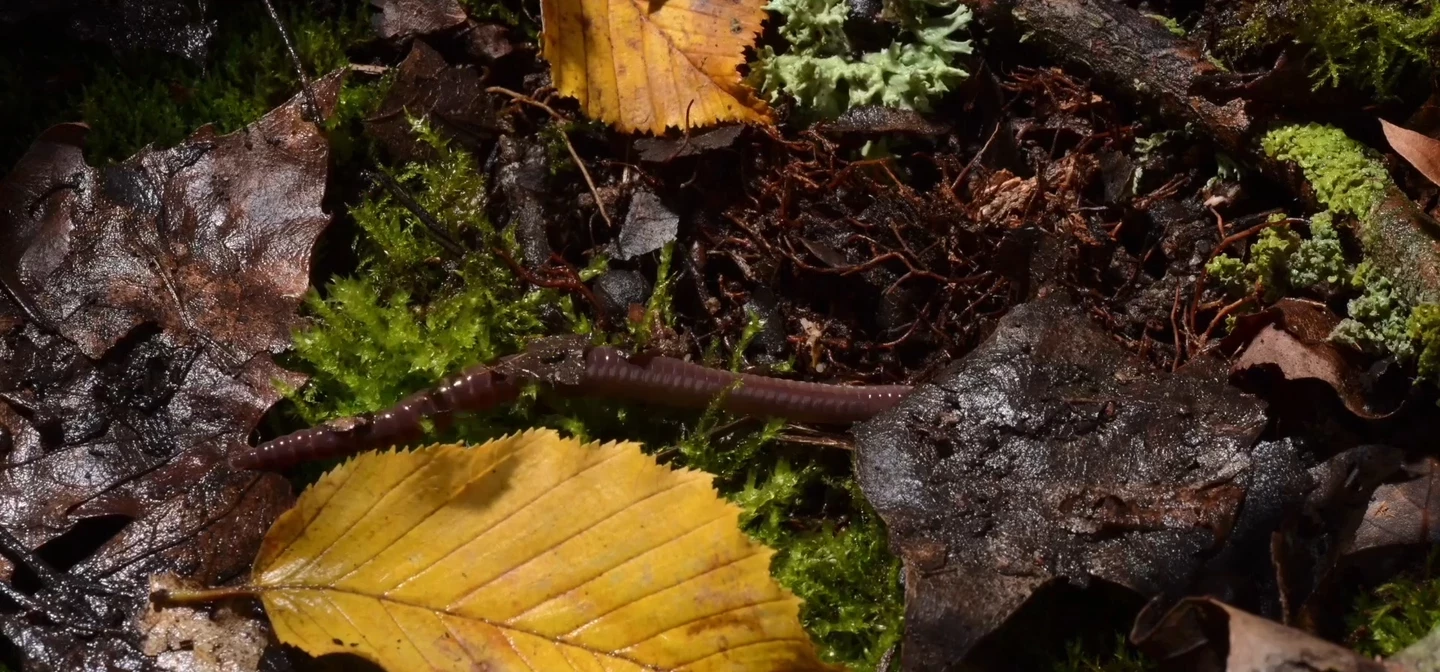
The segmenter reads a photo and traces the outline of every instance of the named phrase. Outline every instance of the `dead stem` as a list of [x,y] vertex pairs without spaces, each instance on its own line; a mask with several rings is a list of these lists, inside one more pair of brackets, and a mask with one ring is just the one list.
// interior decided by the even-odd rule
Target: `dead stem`
[[[602,199],[586,166],[578,154],[564,129],[556,126],[569,153],[580,171],[595,201],[598,211],[608,226],[613,230],[614,224],[607,212]],[[548,112],[557,123],[562,124],[571,121],[548,105],[523,94],[503,87],[493,86],[485,88],[486,92],[506,95],[516,100],[536,107]]]

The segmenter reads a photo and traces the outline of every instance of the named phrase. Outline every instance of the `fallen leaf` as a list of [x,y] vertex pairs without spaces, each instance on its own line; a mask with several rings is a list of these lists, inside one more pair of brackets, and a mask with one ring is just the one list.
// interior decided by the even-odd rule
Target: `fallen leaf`
[[1431,459],[1422,462],[1416,470],[1420,474],[1411,480],[1381,485],[1375,489],[1365,513],[1351,540],[1343,548],[1343,554],[1352,554],[1372,548],[1396,546],[1419,546],[1440,543],[1440,487],[1440,464]]
[[[0,458],[0,525],[29,549],[69,549],[63,582],[44,581],[32,594],[39,608],[56,610],[60,617],[18,610],[0,615],[0,626],[31,670],[136,669],[146,661],[136,631],[148,577],[166,571],[211,584],[242,576],[267,527],[291,501],[289,485],[281,476],[233,472],[227,461],[277,399],[276,380],[297,386],[304,378],[278,368],[269,355],[286,347],[309,276],[311,246],[330,218],[321,208],[329,159],[326,138],[302,116],[299,96],[241,131],[220,137],[205,128],[176,148],[148,151],[102,170],[83,163],[78,126],[53,128],[0,184],[0,240],[17,294],[27,297],[39,319],[32,319],[11,300],[0,299],[0,384],[0,432],[12,445]],[[314,84],[323,108],[333,107],[341,80],[334,74]],[[98,635],[75,629],[76,625],[105,628]]]
[[489,169],[487,210],[495,222],[514,232],[525,265],[530,268],[540,268],[550,261],[554,251],[549,242],[549,224],[551,220],[550,159],[543,143],[531,141],[508,134],[502,136],[497,143]]
[[[1376,408],[1369,397],[1364,371],[1347,357],[1346,352],[1329,341],[1329,335],[1341,320],[1324,303],[1286,298],[1261,314],[1245,316],[1236,328],[1235,341],[1249,339],[1243,350],[1232,366],[1232,375],[1238,378],[1253,376],[1260,372],[1274,371],[1287,381],[1317,380],[1331,388],[1349,411],[1362,418],[1374,420],[1391,416],[1400,408]],[[1230,338],[1221,347],[1235,347]]]
[[768,572],[772,551],[750,540],[738,527],[739,509],[718,498],[706,473],[661,467],[635,443],[584,444],[547,430],[532,430],[475,447],[435,446],[410,452],[367,453],[333,470],[312,486],[267,534],[248,591],[260,596],[280,638],[314,655],[348,651],[392,670],[824,670],[798,620],[799,600],[773,582]]
[[642,161],[663,163],[675,159],[704,153],[711,150],[731,147],[744,129],[742,125],[728,125],[691,136],[679,138],[640,138],[635,141],[635,147]]
[[616,126],[622,132],[646,131],[661,135],[668,127],[691,128],[727,121],[770,123],[768,108],[741,79],[737,68],[744,61],[743,50],[751,46],[765,18],[765,0],[668,0],[657,8],[648,0],[545,0],[541,3],[543,32],[542,54],[550,63],[553,82],[560,94],[576,98],[587,116]]
[[[139,627],[144,654],[154,659],[157,668],[171,672],[236,672],[258,669],[269,635],[261,623],[237,612],[227,604],[212,610],[183,606],[166,606],[149,609],[141,615]],[[151,579],[149,592],[176,591],[189,586],[172,575],[160,575]]]
[[1382,119],[1380,121],[1386,139],[1394,150],[1417,170],[1433,183],[1440,185],[1440,141],[1410,130],[1394,125]]
[[468,19],[465,11],[456,0],[371,0],[371,4],[380,11],[372,17],[372,23],[377,35],[384,39],[408,39],[416,36],[442,32],[462,24]]
[[364,121],[366,131],[398,161],[410,161],[429,154],[430,148],[417,140],[411,126],[411,117],[427,117],[439,131],[472,146],[482,140],[487,140],[502,132],[514,132],[498,112],[499,108],[493,95],[485,93],[480,74],[471,66],[450,66],[438,52],[423,41],[416,40],[404,61],[397,67],[395,80],[377,111]]
[[1139,616],[1131,639],[1166,672],[1289,672],[1297,670],[1324,670],[1328,672],[1400,672],[1401,668],[1392,667],[1306,633],[1257,616],[1210,598],[1187,598],[1162,615],[1154,615],[1160,603],[1153,603]]
[[679,229],[680,217],[666,206],[657,195],[646,188],[635,192],[631,198],[627,215],[615,245],[614,258],[621,260],[626,260],[658,250],[675,240]]
[[1271,532],[1311,483],[1288,441],[1256,441],[1267,421],[1261,403],[1215,378],[1162,372],[1127,353],[1059,291],[1014,309],[1001,320],[990,339],[890,410],[855,428],[857,472],[865,496],[885,520],[892,543],[904,562],[907,598],[904,666],[918,671],[959,666],[975,644],[1006,621],[1039,589],[1058,580],[1084,586],[1093,576],[1149,596],[1186,590],[1204,571],[1233,574],[1248,598],[1259,599],[1247,554],[1268,552]]

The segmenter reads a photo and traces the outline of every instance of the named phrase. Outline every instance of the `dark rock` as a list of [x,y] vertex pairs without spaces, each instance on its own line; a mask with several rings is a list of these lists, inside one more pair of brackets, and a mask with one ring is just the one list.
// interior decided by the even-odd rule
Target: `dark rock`
[[[889,526],[891,542],[904,561],[907,599],[905,670],[941,670],[960,663],[978,640],[1001,624],[1040,587],[1058,580],[1084,586],[1093,576],[1149,596],[1182,592],[1234,528],[1252,484],[1261,482],[1266,501],[1288,500],[1294,479],[1271,474],[1257,459],[1256,440],[1266,421],[1262,403],[1224,384],[1223,373],[1206,378],[1159,371],[1120,348],[1062,293],[1053,292],[1006,315],[989,340],[891,410],[855,428],[857,470],[864,493]],[[1267,458],[1292,473],[1295,463],[1287,443],[1266,447]],[[1268,503],[1262,517],[1271,518],[1275,507]]]
[[648,300],[651,288],[650,284],[642,274],[634,271],[617,269],[606,272],[594,281],[592,289],[604,313],[612,319],[623,319],[631,304],[643,304]]

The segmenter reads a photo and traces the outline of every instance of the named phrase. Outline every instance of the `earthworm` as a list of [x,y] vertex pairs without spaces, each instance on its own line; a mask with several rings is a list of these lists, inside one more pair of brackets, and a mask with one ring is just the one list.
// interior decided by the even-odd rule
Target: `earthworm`
[[336,457],[413,442],[423,434],[423,419],[444,426],[455,412],[486,410],[516,399],[525,381],[543,382],[562,393],[629,400],[684,408],[706,408],[721,394],[720,407],[742,415],[772,417],[819,424],[848,424],[864,420],[894,405],[913,389],[902,385],[851,386],[788,380],[715,369],[669,357],[645,355],[629,356],[610,346],[583,347],[573,355],[584,358],[569,375],[552,376],[520,366],[477,366],[442,382],[439,386],[413,394],[386,411],[333,421],[298,431],[248,449],[231,459],[234,467],[242,469],[282,470],[306,461]]

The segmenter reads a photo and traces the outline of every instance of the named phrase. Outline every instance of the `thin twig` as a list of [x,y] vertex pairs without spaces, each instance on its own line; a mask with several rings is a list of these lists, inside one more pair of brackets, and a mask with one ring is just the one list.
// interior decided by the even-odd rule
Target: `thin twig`
[[305,116],[307,121],[318,124],[321,120],[320,108],[314,94],[310,79],[307,74],[295,46],[289,31],[282,21],[271,0],[261,0],[279,32],[283,43],[302,86],[302,94],[306,110]]
[[[606,209],[596,186],[585,164],[576,151],[567,134],[563,128],[557,128],[572,158],[576,164],[592,194],[600,214],[609,227],[613,229],[614,225]],[[559,113],[548,105],[523,94],[503,87],[493,86],[487,88],[486,92],[506,95],[516,100],[542,109],[549,113],[555,121],[567,124],[570,120]]]

